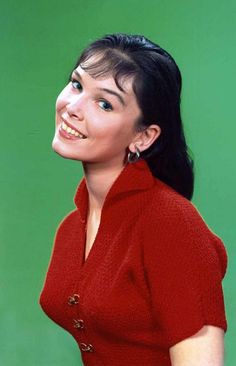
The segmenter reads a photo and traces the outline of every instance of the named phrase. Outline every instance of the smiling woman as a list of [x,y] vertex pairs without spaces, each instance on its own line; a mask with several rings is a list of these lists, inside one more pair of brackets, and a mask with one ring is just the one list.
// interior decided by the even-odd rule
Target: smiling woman
[[126,80],[123,85],[124,89],[121,91],[117,86],[112,76],[109,77],[96,79],[91,76],[79,65],[73,72],[69,83],[61,93],[58,98],[56,104],[56,133],[53,142],[53,147],[55,151],[64,157],[82,161],[85,163],[90,163],[95,162],[100,163],[109,161],[114,166],[118,163],[120,169],[124,163],[126,149],[135,133],[135,125],[141,113],[132,88],[132,80]]
[[191,201],[193,190],[193,162],[188,153],[180,113],[181,75],[175,62],[168,52],[144,37],[121,34],[114,34],[95,41],[82,53],[71,74],[68,84],[57,98],[55,135],[52,144],[54,151],[63,157],[82,162],[84,174],[75,195],[76,208],[62,222],[57,231],[52,256],[40,298],[40,303],[45,312],[58,324],[72,334],[80,349],[84,365],[93,366],[147,365],[152,366],[222,366],[224,355],[224,334],[227,330],[222,283],[227,267],[227,256],[223,242],[207,225]]

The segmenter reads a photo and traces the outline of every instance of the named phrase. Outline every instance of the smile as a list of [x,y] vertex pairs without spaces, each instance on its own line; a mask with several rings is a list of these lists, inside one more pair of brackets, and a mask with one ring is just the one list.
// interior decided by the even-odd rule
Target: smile
[[60,127],[60,130],[58,131],[62,131],[61,130],[71,137],[71,138],[75,137],[80,139],[84,139],[87,137],[81,133],[77,130],[76,130],[71,127],[64,121],[63,121]]

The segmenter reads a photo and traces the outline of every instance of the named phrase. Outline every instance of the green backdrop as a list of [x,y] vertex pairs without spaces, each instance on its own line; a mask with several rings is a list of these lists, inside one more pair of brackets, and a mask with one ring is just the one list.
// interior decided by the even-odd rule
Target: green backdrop
[[228,272],[223,282],[228,323],[228,331],[225,338],[226,350],[226,366],[232,366],[236,356],[235,345],[236,334],[235,319],[236,298],[234,282],[236,277],[235,236],[235,188],[236,184],[235,159],[235,87],[236,83],[235,62],[235,46],[236,2],[232,0],[225,2],[213,0],[197,0],[168,1],[148,0],[142,1],[122,0],[118,1],[104,0],[73,1],[49,0],[34,1],[30,0],[0,0],[1,35],[0,71],[1,75],[1,175],[0,280],[0,364],[6,366],[48,366],[81,365],[81,360],[77,346],[72,337],[48,319],[40,309],[38,301],[49,259],[55,231],[59,222],[73,207],[73,195],[82,174],[80,163],[62,159],[51,150],[51,142],[54,132],[54,108],[55,98],[66,82],[68,75],[81,49],[90,41],[106,33],[117,32],[142,33],[168,50],[174,57],[181,68],[183,79],[182,113],[188,143],[195,159],[196,181],[193,201],[210,227],[223,239],[229,256]]

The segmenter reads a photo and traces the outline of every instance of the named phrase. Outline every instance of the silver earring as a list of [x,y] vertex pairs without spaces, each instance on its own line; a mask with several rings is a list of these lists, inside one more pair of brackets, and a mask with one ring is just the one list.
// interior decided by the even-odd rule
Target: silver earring
[[129,151],[128,156],[128,161],[129,163],[133,163],[137,161],[140,157],[140,151],[136,145],[135,146],[136,150],[135,153]]

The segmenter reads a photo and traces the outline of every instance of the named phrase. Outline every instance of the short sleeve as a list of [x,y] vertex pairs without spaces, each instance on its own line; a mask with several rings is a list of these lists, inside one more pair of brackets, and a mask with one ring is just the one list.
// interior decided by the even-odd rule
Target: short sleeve
[[225,332],[227,328],[222,283],[227,265],[227,256],[223,242],[208,227],[194,206],[190,203],[184,210],[177,207],[171,209],[149,227],[149,239],[144,248],[144,261],[146,277],[150,292],[151,304],[155,328],[163,335],[163,346],[170,347],[196,333],[205,325],[212,325],[222,328]]

